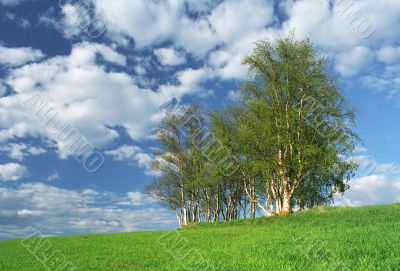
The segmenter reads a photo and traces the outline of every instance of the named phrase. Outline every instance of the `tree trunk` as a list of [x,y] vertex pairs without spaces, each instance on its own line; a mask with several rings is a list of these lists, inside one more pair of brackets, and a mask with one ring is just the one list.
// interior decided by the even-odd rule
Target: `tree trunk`
[[191,192],[190,199],[190,222],[195,222],[195,205],[193,192]]
[[205,192],[206,198],[206,211],[205,216],[206,216],[205,220],[208,222],[212,221],[211,220],[211,210],[210,201],[207,189]]
[[247,202],[246,195],[244,195],[244,199],[243,214],[245,220],[247,217]]
[[181,205],[182,211],[182,221],[181,219],[182,226],[186,226],[188,225],[187,220],[187,212],[186,207],[185,196],[183,188],[181,188],[181,201],[182,207]]
[[292,195],[286,191],[285,191],[283,199],[282,209],[280,213],[283,214],[287,214],[292,212],[292,208],[291,203]]

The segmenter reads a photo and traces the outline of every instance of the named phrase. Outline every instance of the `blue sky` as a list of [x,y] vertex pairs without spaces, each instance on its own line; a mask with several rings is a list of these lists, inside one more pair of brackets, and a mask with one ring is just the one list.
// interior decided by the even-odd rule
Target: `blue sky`
[[[344,0],[338,1],[290,0],[282,1],[260,0],[212,1],[165,0],[161,1],[97,0],[0,0],[0,238],[25,237],[38,230],[45,235],[162,229],[176,228],[175,214],[144,195],[144,188],[157,174],[150,169],[153,148],[158,146],[153,132],[164,114],[158,107],[174,97],[182,104],[197,102],[205,112],[212,108],[221,108],[236,101],[240,82],[246,78],[247,70],[239,64],[242,57],[250,53],[256,41],[262,39],[276,40],[294,30],[298,38],[309,37],[319,51],[331,60],[330,73],[340,78],[341,91],[350,99],[358,114],[356,130],[363,140],[354,158],[363,165],[351,184],[351,189],[342,197],[338,197],[337,204],[356,206],[400,201],[399,121],[400,91],[400,3],[396,0]],[[78,131],[89,145],[104,156],[103,166],[95,172],[89,173],[74,157],[73,151],[63,142],[56,139],[49,129],[24,102],[38,95],[59,114],[63,122]]]

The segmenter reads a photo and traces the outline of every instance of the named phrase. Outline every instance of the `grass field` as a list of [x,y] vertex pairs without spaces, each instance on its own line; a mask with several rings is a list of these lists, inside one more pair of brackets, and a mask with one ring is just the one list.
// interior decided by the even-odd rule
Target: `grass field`
[[[380,270],[400,270],[400,204],[395,205],[355,208],[331,207],[318,208],[302,213],[297,213],[286,217],[262,218],[251,220],[243,220],[214,224],[197,224],[181,231],[125,233],[73,236],[39,239],[0,241],[0,270],[35,270],[56,270],[64,264],[69,265],[57,270],[158,270],[256,270],[301,270],[322,270],[326,271],[341,270]],[[47,262],[41,263],[53,253],[56,253]]]

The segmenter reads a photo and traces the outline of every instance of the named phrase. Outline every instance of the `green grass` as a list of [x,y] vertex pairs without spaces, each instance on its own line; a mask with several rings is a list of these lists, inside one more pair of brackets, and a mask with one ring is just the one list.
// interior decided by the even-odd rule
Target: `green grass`
[[[32,242],[46,240],[51,243],[51,248],[44,253],[39,249],[36,256],[43,258],[58,250],[79,270],[138,270],[142,271],[153,270],[189,270],[197,266],[199,270],[253,270],[257,271],[264,270],[301,270],[321,270],[325,271],[342,270],[380,270],[400,270],[400,204],[395,205],[354,208],[332,207],[318,208],[302,213],[298,213],[283,217],[265,218],[250,220],[243,220],[214,224],[195,224],[186,229],[177,231],[106,234],[71,236],[29,240],[32,249]],[[0,270],[49,270],[22,245],[20,240],[0,241]],[[57,265],[53,259],[47,262],[47,266]]]

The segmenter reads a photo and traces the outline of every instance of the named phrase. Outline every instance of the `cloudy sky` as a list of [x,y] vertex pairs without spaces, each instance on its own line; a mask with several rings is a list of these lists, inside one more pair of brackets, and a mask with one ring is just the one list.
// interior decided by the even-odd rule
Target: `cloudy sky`
[[[363,164],[360,171],[351,182],[352,188],[336,203],[355,206],[393,202],[400,199],[400,143],[399,112],[400,96],[400,1],[396,0],[274,0],[235,0],[229,1],[201,0],[112,0],[0,0],[0,238],[24,237],[38,230],[45,235],[160,229],[177,227],[176,216],[143,194],[144,186],[156,176],[149,166],[153,158],[152,151],[157,145],[153,132],[163,115],[159,106],[173,98],[183,104],[196,101],[205,110],[235,103],[241,80],[246,79],[247,71],[240,65],[241,57],[250,53],[256,41],[262,39],[274,40],[293,31],[298,38],[309,37],[320,52],[331,59],[330,73],[341,78],[341,88],[358,112],[357,131],[363,140],[355,158]],[[63,132],[54,125],[55,119],[80,136],[95,158],[104,157],[99,168],[77,157],[68,141],[59,139]]]

